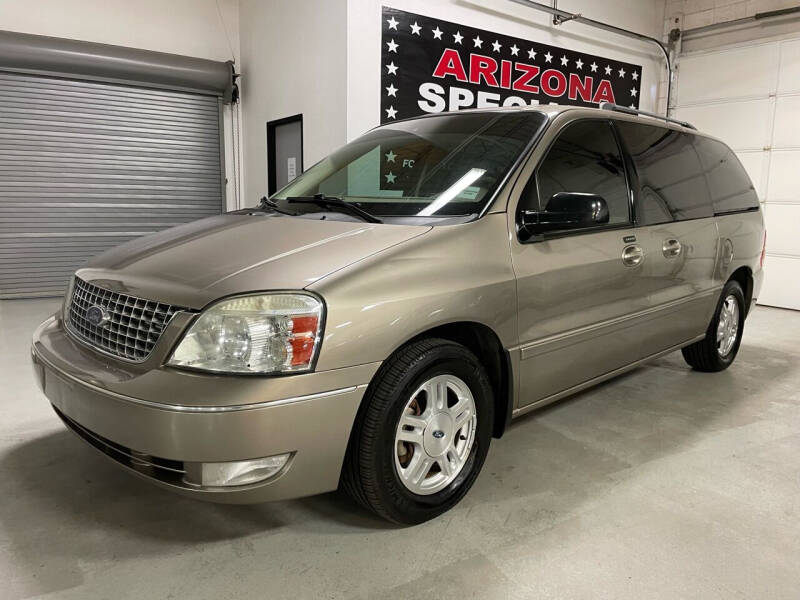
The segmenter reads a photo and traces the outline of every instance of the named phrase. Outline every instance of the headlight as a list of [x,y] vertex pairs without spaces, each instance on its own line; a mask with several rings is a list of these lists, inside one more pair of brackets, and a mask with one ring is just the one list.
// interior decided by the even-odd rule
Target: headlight
[[204,311],[189,329],[174,351],[167,364],[215,372],[242,373],[281,373],[311,370],[319,346],[324,309],[322,302],[314,296],[301,293],[276,293],[271,294],[235,297],[218,302]]

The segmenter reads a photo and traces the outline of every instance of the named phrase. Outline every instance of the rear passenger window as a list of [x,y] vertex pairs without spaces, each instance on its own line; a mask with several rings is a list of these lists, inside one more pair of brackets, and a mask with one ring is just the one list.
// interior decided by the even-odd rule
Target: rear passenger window
[[749,177],[736,156],[726,145],[715,140],[695,135],[694,143],[707,179],[714,212],[718,214],[723,213],[755,209],[759,208],[759,201],[755,190]]
[[[611,125],[608,121],[588,120],[569,124],[561,133],[537,169],[535,182],[538,186],[538,198],[539,210],[545,210],[549,199],[558,192],[575,192],[596,194],[604,198],[609,210],[609,224],[621,224],[630,222],[628,189],[621,154]],[[520,207],[528,208],[535,203],[535,187],[531,179],[523,194]]]
[[661,127],[628,122],[618,121],[617,125],[625,144],[633,159],[637,171],[640,189],[636,199],[637,224],[644,225],[714,216],[703,168],[693,145],[691,135]]

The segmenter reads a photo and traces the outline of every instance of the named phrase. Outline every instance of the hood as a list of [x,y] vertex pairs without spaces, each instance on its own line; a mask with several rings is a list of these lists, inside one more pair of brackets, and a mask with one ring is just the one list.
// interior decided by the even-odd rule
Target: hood
[[97,256],[78,272],[79,277],[107,289],[140,297],[197,309],[220,297],[253,291],[302,289],[330,274],[364,258],[429,231],[432,227],[425,225],[386,225],[328,219],[323,220],[291,217],[269,213],[226,214],[201,220],[136,239]]

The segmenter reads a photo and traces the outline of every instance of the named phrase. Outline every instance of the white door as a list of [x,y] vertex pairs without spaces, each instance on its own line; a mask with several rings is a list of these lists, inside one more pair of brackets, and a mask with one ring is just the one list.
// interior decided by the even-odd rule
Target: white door
[[680,58],[678,76],[676,117],[692,123],[699,129],[723,140],[736,152],[754,183],[764,210],[767,232],[767,248],[765,281],[757,302],[763,304],[800,310],[800,39],[764,42],[686,54]]

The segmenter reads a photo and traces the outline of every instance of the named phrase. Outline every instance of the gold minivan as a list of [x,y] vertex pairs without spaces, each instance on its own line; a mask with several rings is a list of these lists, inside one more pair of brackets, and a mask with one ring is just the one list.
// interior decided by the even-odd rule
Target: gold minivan
[[689,365],[700,371],[720,371],[731,365],[739,348],[745,319],[761,288],[765,233],[757,196],[737,157],[726,145],[683,124],[604,104],[603,110],[561,106],[465,111],[394,122],[375,129],[331,154],[260,205],[202,220],[132,241],[97,257],[74,275],[62,308],[35,331],[32,347],[33,365],[42,390],[68,428],[126,469],[167,489],[210,501],[246,503],[298,497],[343,488],[365,507],[396,523],[419,523],[447,511],[466,494],[480,472],[492,438],[500,438],[511,419],[679,348]]

